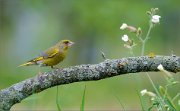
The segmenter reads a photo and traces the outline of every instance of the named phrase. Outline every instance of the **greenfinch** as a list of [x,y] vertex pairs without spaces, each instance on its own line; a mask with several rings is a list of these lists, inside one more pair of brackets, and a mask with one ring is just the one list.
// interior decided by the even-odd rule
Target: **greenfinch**
[[54,46],[53,46],[50,48],[41,53],[39,56],[21,65],[19,65],[19,67],[24,66],[36,65],[43,66],[50,66],[52,69],[54,65],[56,65],[64,60],[67,54],[67,52],[69,48],[70,47],[75,43],[69,40],[62,40],[59,42]]

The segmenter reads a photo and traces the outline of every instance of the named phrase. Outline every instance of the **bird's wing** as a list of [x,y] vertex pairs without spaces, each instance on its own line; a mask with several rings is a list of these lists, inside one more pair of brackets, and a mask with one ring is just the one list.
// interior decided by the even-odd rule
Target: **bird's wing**
[[53,48],[50,48],[40,54],[40,60],[42,56],[43,59],[49,58],[51,58],[54,57],[58,52],[59,54],[59,49],[57,48],[51,47]]
[[43,52],[36,58],[33,59],[27,62],[33,62],[37,63],[37,61],[41,61],[41,60],[54,57],[59,51],[59,49],[53,47],[51,48],[50,48]]

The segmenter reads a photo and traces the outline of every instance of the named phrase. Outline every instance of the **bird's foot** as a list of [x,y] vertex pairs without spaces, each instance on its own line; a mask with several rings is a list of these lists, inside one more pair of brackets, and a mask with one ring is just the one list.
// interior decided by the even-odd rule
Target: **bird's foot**
[[60,69],[61,70],[63,68],[51,66],[52,69]]
[[38,76],[43,74],[42,73],[40,70],[38,73]]

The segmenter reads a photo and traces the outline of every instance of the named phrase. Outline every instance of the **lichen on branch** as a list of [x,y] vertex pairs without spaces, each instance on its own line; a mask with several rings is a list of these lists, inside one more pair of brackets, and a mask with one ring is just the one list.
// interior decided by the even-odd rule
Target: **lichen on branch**
[[124,74],[132,73],[145,72],[155,71],[159,71],[157,68],[159,64],[162,64],[163,66],[167,71],[177,73],[175,72],[180,72],[180,57],[174,56],[157,56],[153,57],[145,56],[142,56],[138,57],[133,57],[117,59],[109,60],[105,60],[105,61],[98,64],[90,64],[74,66],[68,68],[60,69],[55,69],[49,72],[44,72],[44,73],[15,84],[7,88],[0,91],[0,110],[4,111],[8,111],[14,104],[19,103],[24,99],[31,95],[35,93],[37,93],[54,86],[76,82],[87,81],[93,81],[107,78]]

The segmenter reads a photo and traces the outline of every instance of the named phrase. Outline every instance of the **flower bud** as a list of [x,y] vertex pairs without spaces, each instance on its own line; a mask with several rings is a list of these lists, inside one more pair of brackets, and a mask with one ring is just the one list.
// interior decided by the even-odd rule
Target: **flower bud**
[[145,89],[140,92],[143,97],[147,92],[147,89]]
[[127,29],[131,32],[137,32],[137,29],[136,28],[132,26],[128,26]]
[[160,65],[158,65],[157,69],[161,71],[165,70],[164,69],[164,68],[161,63]]
[[120,28],[122,30],[126,29],[128,26],[126,23],[123,23]]

